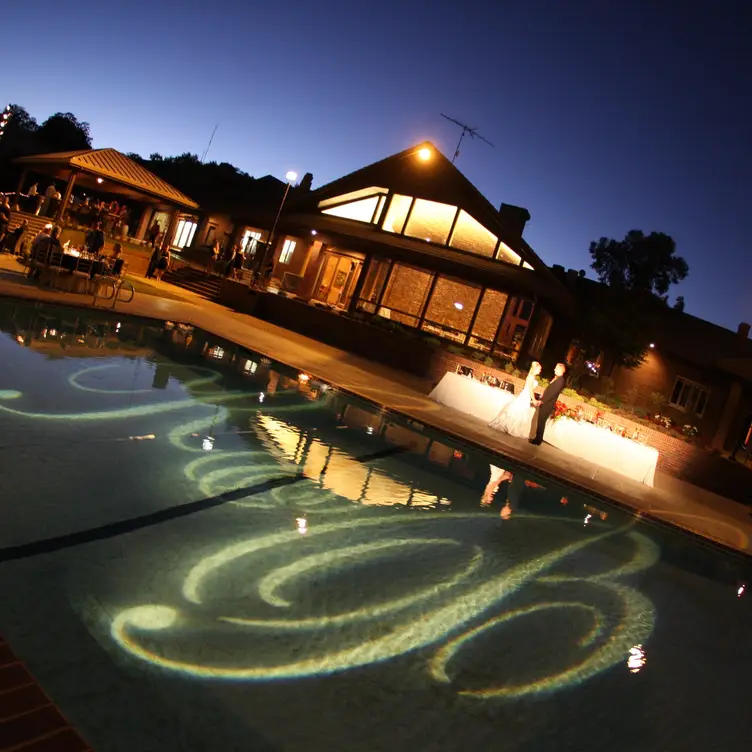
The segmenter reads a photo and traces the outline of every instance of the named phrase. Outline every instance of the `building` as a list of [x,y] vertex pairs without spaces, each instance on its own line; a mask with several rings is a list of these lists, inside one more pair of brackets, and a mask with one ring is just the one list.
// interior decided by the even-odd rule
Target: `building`
[[[596,394],[605,394],[610,388],[626,403],[632,403],[671,418],[679,426],[695,426],[706,444],[715,449],[731,449],[746,425],[745,421],[752,412],[752,343],[749,324],[741,323],[736,332],[666,306],[654,322],[653,341],[644,361],[638,368],[630,369],[612,364],[607,354],[603,353],[592,364],[581,386]],[[593,287],[601,283],[584,278],[574,270],[565,271],[563,267],[554,266],[553,271],[578,300],[582,301],[593,295]],[[552,334],[561,349],[569,347],[570,357],[576,346],[569,333],[563,329]]]
[[527,360],[543,353],[554,316],[572,311],[573,298],[522,237],[529,212],[503,203],[497,210],[435,146],[423,143],[356,171],[315,190],[292,191],[271,244],[274,279],[282,294],[332,313],[369,320],[388,321],[392,327],[503,360]]

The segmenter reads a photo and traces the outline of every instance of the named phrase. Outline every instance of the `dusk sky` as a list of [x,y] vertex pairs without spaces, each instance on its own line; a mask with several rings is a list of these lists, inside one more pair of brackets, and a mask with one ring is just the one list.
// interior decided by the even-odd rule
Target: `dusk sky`
[[495,147],[466,139],[457,166],[497,206],[501,201],[526,207],[532,215],[524,236],[546,263],[590,271],[589,242],[603,236],[622,238],[630,228],[670,233],[690,267],[690,277],[671,294],[685,296],[688,312],[732,328],[752,318],[752,246],[749,201],[752,172],[749,101],[752,90],[752,2],[665,1],[605,2],[596,0],[446,3],[384,0],[380,3],[195,1],[61,2],[9,3],[2,18],[4,72],[0,97],[26,107],[40,122],[55,111],[69,111],[91,124],[94,145],[147,154],[203,153],[215,124],[220,124],[208,159],[230,162],[253,175],[313,172],[314,187],[425,139],[431,141],[451,158],[460,130],[439,116],[440,111],[476,127]]

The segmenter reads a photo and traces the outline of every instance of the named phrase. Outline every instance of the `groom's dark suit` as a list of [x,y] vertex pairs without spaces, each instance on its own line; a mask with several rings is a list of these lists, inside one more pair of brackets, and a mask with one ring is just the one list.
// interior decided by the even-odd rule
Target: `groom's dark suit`
[[541,399],[541,404],[537,408],[536,416],[537,420],[536,434],[531,443],[541,444],[547,420],[553,412],[555,404],[559,397],[565,386],[565,379],[562,377],[555,377],[550,383],[543,393]]

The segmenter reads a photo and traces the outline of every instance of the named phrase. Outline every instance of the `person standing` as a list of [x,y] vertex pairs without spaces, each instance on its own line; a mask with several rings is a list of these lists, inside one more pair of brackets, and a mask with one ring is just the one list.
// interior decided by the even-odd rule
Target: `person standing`
[[97,222],[92,230],[87,233],[85,241],[85,246],[88,252],[97,257],[105,245],[105,237],[100,222]]
[[536,379],[541,373],[541,366],[539,362],[533,361],[523,388],[517,397],[502,408],[498,415],[489,423],[490,427],[519,438],[530,438],[534,413],[534,409],[531,405],[535,399],[535,388],[538,383]]
[[557,363],[554,372],[555,376],[543,393],[540,400],[535,400],[534,404],[536,408],[536,432],[534,438],[529,439],[530,443],[538,445],[542,444],[546,423],[553,411],[557,401],[566,384],[565,377],[567,366],[563,363]]
[[734,448],[730,456],[731,461],[736,461],[736,454],[748,448],[752,442],[752,413],[747,415],[744,421],[742,429]]
[[0,249],[2,249],[4,245],[6,235],[8,231],[11,218],[10,206],[7,197],[3,197],[0,203]]

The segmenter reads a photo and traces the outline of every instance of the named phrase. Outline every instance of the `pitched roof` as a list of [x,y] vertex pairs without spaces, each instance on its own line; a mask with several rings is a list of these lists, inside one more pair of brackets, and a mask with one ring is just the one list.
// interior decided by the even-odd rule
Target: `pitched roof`
[[[366,166],[333,181],[311,192],[301,200],[306,207],[314,208],[320,201],[374,186],[383,186],[397,193],[452,205],[459,206],[484,225],[537,270],[545,274],[549,269],[527,243],[505,224],[498,211],[460,170],[430,142],[424,142],[384,159]],[[432,155],[428,160],[421,160],[418,155],[424,149],[431,149]]]
[[114,149],[104,148],[36,155],[15,159],[16,163],[30,165],[64,167],[89,173],[130,187],[140,192],[186,208],[197,209],[199,205],[190,198],[148,170]]

